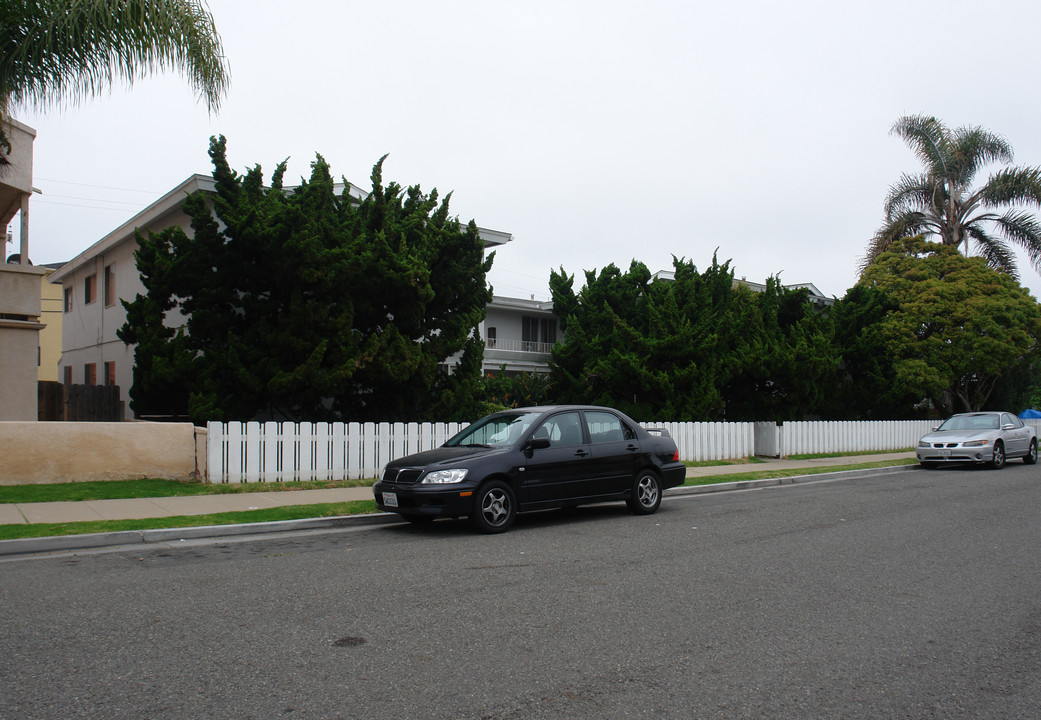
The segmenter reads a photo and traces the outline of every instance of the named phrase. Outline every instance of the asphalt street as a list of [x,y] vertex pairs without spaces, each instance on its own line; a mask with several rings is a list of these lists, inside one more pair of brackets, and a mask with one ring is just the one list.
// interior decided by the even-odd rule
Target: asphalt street
[[655,516],[633,517],[619,504],[523,516],[507,535],[476,536],[462,523],[364,525],[254,539],[236,538],[0,560],[0,718],[459,718],[477,720],[547,718],[1036,718],[1041,707],[1041,522],[1041,473],[1015,462],[1003,470],[918,470],[809,484],[670,498]]

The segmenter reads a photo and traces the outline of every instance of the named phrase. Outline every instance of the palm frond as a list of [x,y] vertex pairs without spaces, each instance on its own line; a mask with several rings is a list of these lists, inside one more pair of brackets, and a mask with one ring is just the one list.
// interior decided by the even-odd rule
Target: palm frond
[[945,169],[947,152],[945,146],[950,133],[944,124],[934,117],[921,115],[913,115],[900,118],[892,127],[890,133],[899,137],[907,143],[918,158],[925,164],[928,174],[942,176]]
[[1002,137],[984,130],[978,126],[957,128],[952,134],[948,145],[949,151],[946,163],[948,177],[962,187],[970,186],[981,166],[994,162],[1009,163],[1013,162],[1013,152],[1009,143]]
[[1018,272],[1014,255],[1006,242],[1000,238],[989,235],[981,226],[973,224],[965,229],[974,241],[980,254],[987,262],[990,267],[1005,273],[1014,279],[1018,280]]
[[1016,203],[1025,203],[1041,208],[1041,168],[1033,167],[1015,167],[1003,169],[992,175],[987,182],[981,189],[981,196],[987,205],[1008,205]]
[[65,99],[78,100],[98,93],[119,80],[130,83],[156,70],[180,70],[211,112],[216,112],[228,88],[229,70],[211,14],[200,0],[22,0],[3,2],[0,11],[0,92],[11,105],[45,106]]
[[1041,224],[1032,213],[1012,209],[993,221],[1001,230],[1004,235],[1025,251],[1033,267],[1041,272]]
[[909,211],[922,209],[930,206],[933,202],[936,191],[936,184],[929,176],[922,174],[913,175],[904,173],[896,184],[891,186],[884,203],[884,216],[890,220]]

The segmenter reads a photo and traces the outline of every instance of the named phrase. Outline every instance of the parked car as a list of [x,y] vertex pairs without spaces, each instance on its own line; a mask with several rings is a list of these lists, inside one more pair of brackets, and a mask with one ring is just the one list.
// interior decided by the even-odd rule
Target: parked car
[[995,468],[1003,467],[1007,459],[1021,457],[1026,464],[1034,464],[1037,460],[1037,439],[1035,430],[1010,412],[976,412],[953,415],[937,428],[920,439],[916,451],[918,461],[924,468],[933,468],[942,463],[989,463]]
[[616,409],[588,406],[526,407],[495,413],[477,421],[447,441],[442,447],[390,461],[373,489],[379,509],[395,512],[411,522],[425,522],[438,517],[467,517],[477,530],[488,533],[504,532],[512,525],[518,512],[624,500],[634,514],[652,514],[658,509],[664,489],[684,483],[686,467],[679,460],[676,444],[665,430],[646,430]]

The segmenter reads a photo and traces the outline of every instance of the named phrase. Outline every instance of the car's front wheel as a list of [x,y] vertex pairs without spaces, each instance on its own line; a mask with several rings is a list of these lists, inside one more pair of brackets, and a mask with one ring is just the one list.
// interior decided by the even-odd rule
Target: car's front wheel
[[630,511],[636,514],[646,515],[656,512],[662,499],[662,490],[660,478],[652,470],[643,470],[637,474],[633,484],[631,495],[627,502]]
[[993,456],[991,462],[992,467],[995,469],[1001,469],[1005,464],[1006,459],[1005,450],[1002,441],[997,441],[994,445]]
[[485,533],[500,533],[506,531],[513,523],[516,517],[517,511],[515,496],[509,485],[501,481],[491,481],[482,486],[475,495],[473,510],[469,518],[472,525],[478,530]]
[[1036,464],[1038,457],[1037,439],[1032,439],[1029,446],[1028,452],[1023,459],[1024,464]]

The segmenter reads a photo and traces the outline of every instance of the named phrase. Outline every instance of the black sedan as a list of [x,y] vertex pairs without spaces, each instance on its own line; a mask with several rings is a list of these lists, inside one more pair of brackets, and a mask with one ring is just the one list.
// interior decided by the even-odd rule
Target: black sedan
[[512,525],[518,512],[593,503],[625,500],[633,514],[652,514],[658,509],[664,489],[684,484],[685,466],[678,458],[677,446],[665,430],[645,430],[619,411],[604,407],[582,406],[557,406],[513,409],[489,415],[466,428],[437,449],[390,461],[373,489],[380,510],[396,512],[411,522],[424,522],[439,517],[468,517],[475,528],[486,533],[504,532]]

